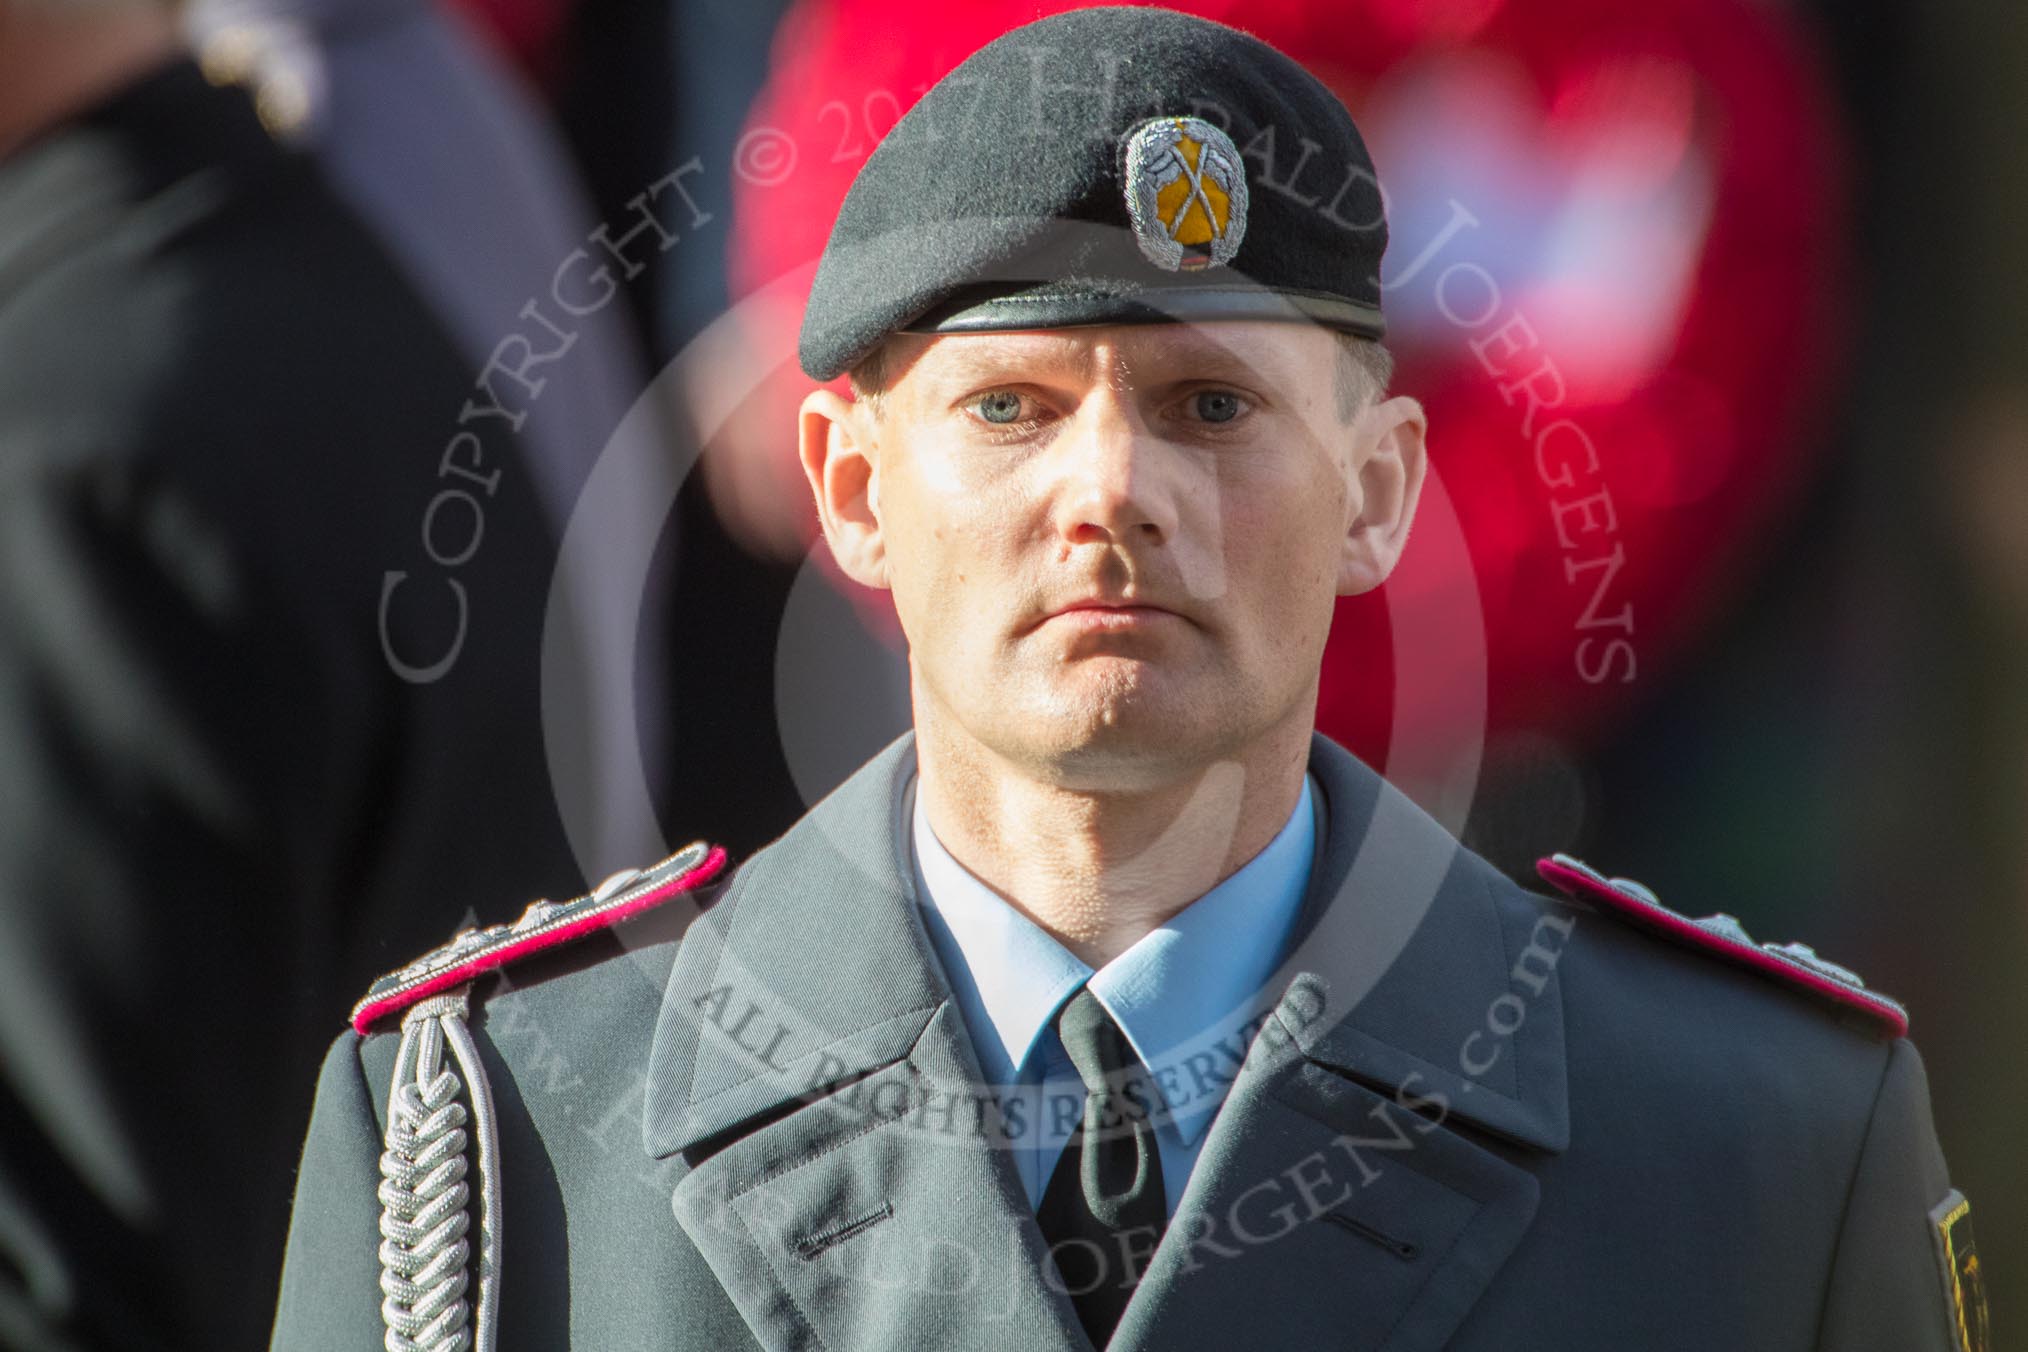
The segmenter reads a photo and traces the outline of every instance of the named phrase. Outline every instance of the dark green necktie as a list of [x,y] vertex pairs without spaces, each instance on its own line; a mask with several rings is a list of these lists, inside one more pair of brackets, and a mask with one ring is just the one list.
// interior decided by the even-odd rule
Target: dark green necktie
[[1156,1138],[1150,1115],[1160,1101],[1147,1072],[1113,1018],[1088,988],[1080,988],[1059,1013],[1055,1023],[1064,1047],[1087,1090],[1083,1118],[1069,1138],[1042,1198],[1037,1218],[1067,1292],[1094,1347],[1104,1348],[1166,1225],[1166,1203]]

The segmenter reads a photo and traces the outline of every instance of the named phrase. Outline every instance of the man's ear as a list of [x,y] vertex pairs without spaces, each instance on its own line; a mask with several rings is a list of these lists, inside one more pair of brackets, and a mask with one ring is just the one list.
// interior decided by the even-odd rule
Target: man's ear
[[889,586],[883,534],[878,514],[878,470],[873,458],[872,421],[865,406],[821,387],[804,398],[799,415],[799,451],[803,470],[813,492],[822,530],[839,568],[855,583],[884,590]]
[[1409,396],[1394,396],[1364,409],[1354,424],[1349,504],[1356,510],[1342,543],[1337,592],[1349,596],[1372,591],[1387,580],[1404,550],[1426,472],[1426,416],[1420,403]]

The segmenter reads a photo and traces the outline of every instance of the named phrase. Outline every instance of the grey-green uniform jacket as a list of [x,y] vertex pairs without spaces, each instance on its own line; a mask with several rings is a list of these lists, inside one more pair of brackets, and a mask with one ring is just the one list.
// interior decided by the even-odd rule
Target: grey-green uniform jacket
[[[1696,926],[1577,866],[1554,871],[1568,899],[1525,891],[1467,850],[1353,756],[1320,735],[1311,747],[1321,829],[1295,952],[1229,1058],[1236,1078],[1112,1346],[1180,1349],[1255,1346],[1354,1350],[1936,1352],[1979,1343],[1976,1264],[1932,1125],[1923,1067],[1891,1004],[1713,924]],[[977,1059],[915,906],[903,803],[915,749],[905,736],[730,876],[617,926],[478,977],[468,1018],[497,1136],[496,1269],[481,1271],[481,1226],[470,1228],[469,1299],[497,1290],[489,1321],[502,1349],[1085,1348],[992,1114],[979,1106]],[[343,1034],[326,1059],[300,1173],[274,1345],[291,1351],[382,1346],[382,1142],[401,1031],[392,1017],[366,1035]]]

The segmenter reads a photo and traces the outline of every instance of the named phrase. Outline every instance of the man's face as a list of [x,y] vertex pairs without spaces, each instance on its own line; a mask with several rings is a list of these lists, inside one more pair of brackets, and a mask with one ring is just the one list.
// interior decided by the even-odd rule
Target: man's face
[[[888,388],[877,409],[848,404],[842,436],[864,460],[860,519],[825,523],[848,574],[891,589],[910,650],[918,726],[930,718],[1046,781],[1090,789],[1117,788],[1239,754],[1273,728],[1313,718],[1319,665],[1336,596],[1378,585],[1394,557],[1380,537],[1405,524],[1421,474],[1421,412],[1408,399],[1345,420],[1337,402],[1339,345],[1332,333],[1302,325],[1238,321],[893,338],[886,355]],[[851,492],[813,468],[819,496],[852,518]],[[805,404],[805,467],[814,430],[839,454],[841,431],[811,425]],[[1402,441],[1413,440],[1412,467],[1400,465]]]

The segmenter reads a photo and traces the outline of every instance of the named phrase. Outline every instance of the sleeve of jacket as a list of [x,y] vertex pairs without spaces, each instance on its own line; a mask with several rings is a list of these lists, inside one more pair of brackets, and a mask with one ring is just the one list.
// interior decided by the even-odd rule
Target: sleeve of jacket
[[1959,1352],[1953,1309],[1946,1291],[1930,1212],[1950,1194],[1948,1174],[1933,1123],[1926,1075],[1915,1045],[1904,1037],[1893,1044],[1850,1188],[1827,1291],[1818,1345],[1824,1352]]
[[300,1166],[271,1346],[278,1352],[378,1348],[385,1332],[380,1316],[379,1205],[377,1194],[383,1133],[362,1068],[359,1037],[348,1030],[335,1041],[323,1064]]

